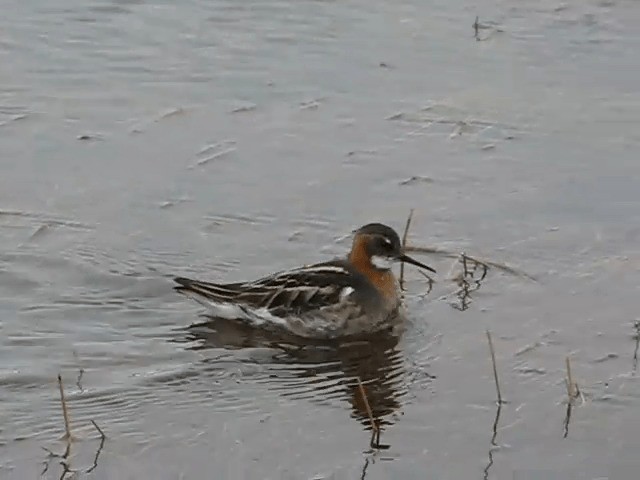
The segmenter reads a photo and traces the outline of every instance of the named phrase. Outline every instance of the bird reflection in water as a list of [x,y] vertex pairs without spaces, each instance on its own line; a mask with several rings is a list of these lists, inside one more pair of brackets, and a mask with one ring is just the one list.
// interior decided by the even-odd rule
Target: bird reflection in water
[[237,322],[221,319],[210,320],[187,327],[185,340],[190,343],[190,350],[220,349],[265,348],[274,350],[269,360],[270,376],[258,381],[269,382],[271,389],[286,397],[324,402],[339,399],[348,401],[353,415],[367,430],[372,432],[372,448],[389,448],[379,444],[380,430],[393,423],[406,389],[404,382],[404,357],[398,346],[398,337],[386,331],[364,337],[352,337],[334,341],[311,340],[259,330]]

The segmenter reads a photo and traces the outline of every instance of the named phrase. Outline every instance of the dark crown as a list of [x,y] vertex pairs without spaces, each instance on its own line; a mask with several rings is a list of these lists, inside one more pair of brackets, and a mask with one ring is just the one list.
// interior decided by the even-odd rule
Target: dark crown
[[399,251],[401,243],[398,235],[395,230],[388,226],[380,223],[370,223],[359,228],[355,233],[358,235],[360,234],[369,235],[381,236],[390,241],[393,249]]

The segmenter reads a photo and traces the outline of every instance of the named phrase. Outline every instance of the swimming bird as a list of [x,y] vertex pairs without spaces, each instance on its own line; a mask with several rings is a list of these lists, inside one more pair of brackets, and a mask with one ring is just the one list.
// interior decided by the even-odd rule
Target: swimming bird
[[405,314],[399,285],[391,266],[397,262],[405,262],[435,273],[434,269],[408,256],[403,252],[398,234],[390,227],[380,223],[370,223],[355,231],[351,250],[346,257],[295,269],[275,273],[254,281],[234,283],[215,283],[180,277],[175,278],[176,290],[196,300],[207,308],[212,317],[241,320],[257,327],[285,331],[301,337],[326,339],[372,333],[393,327],[403,321]]

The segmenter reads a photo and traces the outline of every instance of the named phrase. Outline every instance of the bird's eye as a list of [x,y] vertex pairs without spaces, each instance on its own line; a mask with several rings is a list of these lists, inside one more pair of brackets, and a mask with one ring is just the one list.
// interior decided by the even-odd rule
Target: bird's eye
[[391,250],[392,248],[392,242],[388,239],[384,237],[381,237],[380,243],[382,247],[386,250]]

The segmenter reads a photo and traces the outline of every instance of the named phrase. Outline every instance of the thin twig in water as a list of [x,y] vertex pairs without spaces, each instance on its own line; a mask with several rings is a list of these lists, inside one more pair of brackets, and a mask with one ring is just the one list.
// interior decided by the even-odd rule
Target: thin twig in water
[[[479,22],[479,16],[476,16],[475,20],[472,26],[474,30],[474,38],[478,41],[488,40],[491,36],[493,32],[503,32],[504,30],[496,26],[494,26],[494,22],[489,22],[488,24],[484,24]],[[480,30],[492,30],[486,37],[482,38],[480,35]]]
[[85,391],[84,390],[81,381],[82,383],[83,373],[84,375],[84,370],[82,367],[79,369],[79,373],[77,378],[76,385],[80,391],[81,392]]
[[99,446],[96,452],[92,466],[85,470],[72,469],[70,460],[71,452],[71,444],[74,439],[71,432],[70,422],[62,378],[58,373],[58,383],[65,427],[65,433],[64,438],[66,441],[66,448],[63,454],[57,454],[46,448],[42,447],[48,454],[41,476],[42,476],[48,471],[51,460],[55,458],[60,459],[60,464],[63,468],[59,478],[62,480],[69,474],[76,475],[80,473],[91,473],[97,466],[98,460],[105,443],[107,437],[103,430],[97,424],[94,420],[90,421],[100,435],[101,439]]
[[570,358],[568,355],[566,358],[567,380],[566,379],[567,385],[567,389],[568,399],[570,403],[581,394],[580,393],[577,383],[573,381]]
[[568,355],[565,360],[566,365],[567,377],[566,383],[567,389],[568,398],[570,402],[572,401],[573,397],[573,382],[571,370],[570,358]]
[[375,421],[372,410],[369,403],[364,386],[362,383],[361,378],[357,377],[359,389],[366,411],[370,421],[371,426],[373,430],[377,430],[378,427]]
[[504,403],[502,397],[501,392],[497,370],[495,354],[492,338],[490,331],[486,329],[486,333],[488,341],[491,357],[494,377],[497,394],[497,398],[498,404]]
[[[515,276],[526,278],[532,281],[538,281],[535,277],[521,270],[501,262],[481,259],[465,254],[464,254],[467,260],[471,260],[479,264],[481,264],[498,269]],[[407,245],[405,249],[408,252],[427,254],[434,254],[443,256],[449,258],[460,258],[461,253],[460,252],[438,247],[427,247],[423,246]]]
[[[468,309],[472,300],[471,293],[479,290],[482,282],[486,277],[488,272],[489,267],[485,264],[476,260],[462,252],[457,260],[462,264],[462,272],[452,279],[459,287],[455,294],[460,302],[459,305],[456,303],[451,303],[452,307],[463,312]],[[475,277],[479,269],[481,273],[478,278]]]
[[380,431],[379,426],[375,420],[373,414],[371,407],[368,400],[364,386],[361,381],[360,377],[357,377],[359,389],[366,411],[369,418],[370,423],[372,430],[372,435],[370,445],[373,448],[377,448],[379,444],[380,436]]
[[566,383],[568,400],[567,401],[567,407],[564,424],[564,433],[563,437],[567,438],[569,429],[569,425],[571,417],[572,409],[573,408],[575,399],[579,397],[583,398],[577,383],[573,381],[570,358],[571,357],[567,356],[565,361],[566,365],[567,375]]
[[58,373],[58,382],[62,409],[64,421],[65,430],[65,434],[64,438],[68,441],[72,441],[72,436],[71,432],[69,416],[66,401],[62,379],[61,375]]
[[[411,209],[406,222],[404,231],[402,239],[402,247],[403,252],[407,244],[407,240],[410,226],[411,225],[412,217],[415,210]],[[405,266],[404,262],[401,262],[400,267],[400,277],[399,281],[401,290],[404,290],[404,266]]]
[[88,474],[97,468],[99,458],[104,446],[107,437],[95,421],[91,420],[91,422],[100,435],[101,437],[100,443],[97,449],[91,466],[85,469],[76,469],[72,468],[69,459],[70,447],[70,443],[68,443],[67,449],[61,458],[61,463],[63,470],[59,480],[63,480],[67,474],[76,474],[83,473]]
[[635,330],[634,341],[635,339],[635,346],[633,358],[633,373],[635,374],[637,370],[638,362],[638,352],[640,345],[640,320],[636,320],[633,325]]
[[[461,256],[463,267],[464,276],[472,278],[478,284],[486,278],[489,268],[487,264],[481,261],[469,256],[462,251]],[[480,277],[476,281],[475,274],[479,267],[482,271]]]

